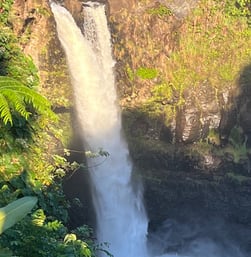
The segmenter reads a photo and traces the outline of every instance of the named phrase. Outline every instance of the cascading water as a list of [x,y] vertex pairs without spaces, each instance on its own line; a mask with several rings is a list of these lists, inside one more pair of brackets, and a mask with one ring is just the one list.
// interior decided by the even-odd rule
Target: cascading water
[[[109,251],[116,257],[149,257],[146,245],[147,229],[148,222],[142,202],[141,190],[133,190],[131,179],[132,166],[130,162],[127,146],[121,135],[121,116],[116,102],[117,100],[113,70],[114,62],[111,52],[110,35],[106,19],[104,5],[91,2],[84,6],[85,13],[84,36],[76,25],[70,13],[64,8],[54,3],[50,4],[56,20],[58,35],[66,54],[75,94],[75,104],[85,144],[91,151],[96,152],[101,148],[109,152],[110,156],[105,162],[97,158],[88,160],[88,164],[93,184],[93,198],[97,219],[97,226],[96,231],[99,242],[108,242],[110,246]],[[173,257],[177,256],[190,257],[244,257],[239,248],[234,246],[231,241],[218,244],[206,237],[202,238],[200,230],[196,239],[194,229],[191,229],[192,240],[185,243],[188,232],[186,228],[180,231],[183,237],[181,241],[183,246],[177,252],[166,254],[167,242],[172,242],[170,231],[163,228],[163,232],[158,234],[153,245],[157,249],[151,254],[156,255],[161,254],[161,257]]]
[[136,190],[132,187],[131,178],[132,166],[130,162],[127,146],[121,134],[121,116],[118,108],[113,69],[114,63],[112,56],[110,38],[110,33],[107,24],[105,12],[105,6],[101,4],[91,2],[84,6],[85,18],[84,27],[85,35],[83,36],[80,30],[75,23],[70,13],[64,8],[54,3],[50,4],[56,20],[58,35],[66,54],[74,88],[76,110],[83,134],[83,140],[92,152],[97,152],[99,148],[105,149],[110,155],[108,159],[100,165],[98,165],[99,159],[89,159],[88,164],[93,184],[93,198],[97,219],[97,237],[99,242],[108,242],[110,245],[109,251],[116,257],[148,257],[146,244],[147,228],[148,221],[145,213],[140,190]]

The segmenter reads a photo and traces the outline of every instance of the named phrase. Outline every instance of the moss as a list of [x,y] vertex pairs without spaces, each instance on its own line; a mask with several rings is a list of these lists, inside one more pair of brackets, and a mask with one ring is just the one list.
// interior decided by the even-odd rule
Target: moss
[[51,102],[54,107],[63,107],[68,108],[72,106],[72,92],[68,70],[66,60],[63,51],[55,33],[55,31],[50,31],[49,37],[46,43],[39,53],[39,57],[41,65],[39,66],[40,71],[40,75],[44,82],[42,85],[42,91],[48,98]]
[[250,0],[228,0],[226,1],[225,10],[226,14],[233,16],[239,19],[241,17],[247,20],[248,24],[251,25],[250,22],[251,22],[250,17],[251,17]]
[[[184,22],[180,36],[180,47],[178,51],[173,52],[162,68],[159,68],[162,82],[153,86],[151,99],[152,109],[159,109],[159,103],[163,103],[167,102],[175,107],[183,105],[185,102],[184,92],[192,86],[199,87],[204,81],[208,81],[217,92],[216,96],[224,92],[229,86],[234,87],[238,86],[236,82],[243,67],[250,61],[251,55],[251,39],[250,35],[251,31],[245,20],[236,20],[234,16],[226,15],[222,2],[210,0],[212,1],[201,1],[198,6],[193,12]],[[169,112],[170,108],[162,108],[162,110]]]
[[37,7],[36,10],[37,13],[46,17],[50,17],[51,13],[50,12],[47,8],[43,7]]
[[158,71],[156,69],[152,68],[141,67],[136,70],[136,75],[142,79],[153,79],[157,77],[158,73]]
[[24,54],[19,47],[17,38],[14,34],[10,28],[0,23],[0,30],[1,28],[0,37],[0,75],[9,76],[17,80],[30,87],[34,87],[38,86],[39,80],[36,67],[33,62],[32,58]]
[[251,182],[251,178],[249,177],[238,174],[232,172],[228,172],[227,174],[226,172],[226,177],[232,181],[236,183],[241,184],[247,182]]
[[152,15],[155,15],[159,17],[160,18],[164,18],[164,17],[172,15],[172,11],[167,7],[163,5],[159,5],[158,7],[148,9],[147,12],[148,13]]
[[221,142],[220,141],[220,136],[217,130],[213,129],[209,129],[209,132],[206,138],[205,137],[205,141],[209,144],[216,145],[214,146],[219,146]]

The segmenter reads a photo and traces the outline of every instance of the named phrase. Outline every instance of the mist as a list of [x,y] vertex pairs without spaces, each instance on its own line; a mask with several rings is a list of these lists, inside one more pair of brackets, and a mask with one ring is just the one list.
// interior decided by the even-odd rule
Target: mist
[[149,235],[149,247],[150,255],[156,257],[231,257],[247,257],[251,256],[250,246],[251,244],[251,231],[242,225],[228,223],[218,218],[207,219],[192,217],[185,221],[180,221],[168,219],[157,229]]

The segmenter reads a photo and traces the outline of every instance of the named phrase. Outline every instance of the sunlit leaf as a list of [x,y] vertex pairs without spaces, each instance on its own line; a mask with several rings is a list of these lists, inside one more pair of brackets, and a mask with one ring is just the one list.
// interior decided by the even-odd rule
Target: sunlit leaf
[[1,209],[0,207],[0,234],[2,234],[5,230],[9,228],[15,224],[27,215],[35,205],[37,202],[37,198],[35,197],[27,196],[14,201]]

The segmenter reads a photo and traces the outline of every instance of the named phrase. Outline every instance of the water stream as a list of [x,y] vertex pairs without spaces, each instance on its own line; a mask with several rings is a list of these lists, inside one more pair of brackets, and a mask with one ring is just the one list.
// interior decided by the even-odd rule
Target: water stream
[[155,237],[156,244],[151,248],[156,250],[148,253],[147,244],[147,233],[148,221],[142,201],[142,191],[132,186],[132,166],[129,156],[127,145],[121,134],[121,116],[117,101],[114,72],[113,71],[115,62],[112,57],[111,41],[105,13],[105,6],[99,3],[89,2],[84,5],[85,21],[83,25],[84,35],[76,24],[70,13],[64,8],[54,3],[50,3],[57,25],[58,36],[65,51],[75,96],[75,104],[83,140],[86,150],[97,153],[101,148],[109,153],[109,157],[104,161],[103,157],[93,158],[88,159],[88,166],[92,181],[92,191],[97,223],[95,230],[99,242],[108,242],[110,246],[108,251],[116,257],[145,257],[152,256],[172,257],[176,256],[191,257],[244,257],[238,247],[228,242],[225,235],[221,243],[211,240],[206,232],[205,237],[195,237],[186,244],[188,235],[195,235],[194,226],[189,230],[183,226],[180,230],[182,248],[178,254],[174,253],[165,254],[166,248],[170,245],[177,235],[171,232],[170,225],[167,229],[163,228]]
[[90,2],[84,9],[85,14],[84,31],[84,37],[71,15],[67,10],[60,6],[53,3],[51,5],[57,25],[58,36],[65,51],[74,89],[75,102],[78,118],[80,124],[85,145],[91,152],[96,152],[101,148],[109,153],[109,157],[101,164],[100,158],[89,159],[88,164],[93,184],[93,199],[97,220],[96,234],[99,242],[108,242],[110,245],[109,251],[116,257],[148,257],[146,243],[148,221],[142,202],[142,194],[140,190],[133,187],[131,181],[132,165],[130,161],[127,145],[121,134],[121,115],[118,107],[113,68],[115,63],[112,57],[110,37],[110,33],[107,24],[104,5]]

